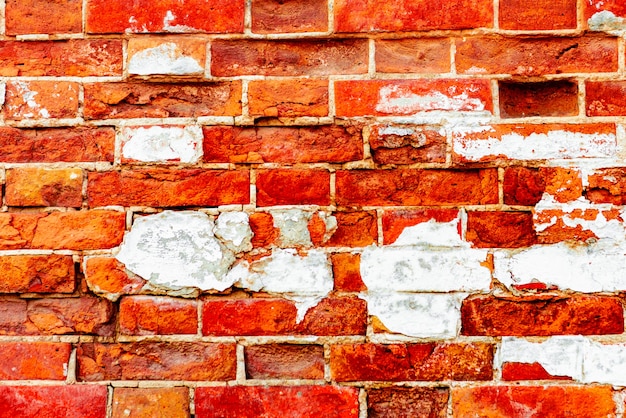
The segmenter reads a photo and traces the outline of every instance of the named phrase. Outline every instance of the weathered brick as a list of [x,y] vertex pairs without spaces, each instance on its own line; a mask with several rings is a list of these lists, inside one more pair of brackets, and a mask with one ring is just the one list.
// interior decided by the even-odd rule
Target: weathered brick
[[[603,226],[610,222],[621,224],[623,221],[621,212],[617,209],[611,209],[601,210],[591,205],[586,208],[582,207],[573,209],[547,208],[535,212],[534,220],[535,228],[538,232],[538,243],[543,244],[550,244],[568,240],[587,241],[601,238],[595,234],[599,231],[596,228],[599,224]],[[589,225],[585,225],[588,221]]]
[[70,33],[80,33],[82,29],[82,2],[79,0],[8,0],[5,7],[6,29],[6,35],[37,34]]
[[121,294],[134,294],[139,292],[145,284],[146,281],[135,275],[130,274],[126,271],[125,266],[114,258],[106,257],[91,257],[86,260],[84,271],[86,282],[90,290],[97,294],[101,294],[106,297],[112,300],[116,300]]
[[616,416],[615,403],[612,398],[613,392],[609,386],[593,386],[589,387],[573,386],[496,386],[485,386],[481,387],[461,387],[452,389],[452,408],[455,417],[464,418],[479,416],[487,417],[518,416],[524,411],[531,411],[532,416],[551,418],[575,416],[595,418]]
[[0,161],[8,163],[43,162],[57,162],[61,161],[72,162],[112,162],[114,158],[114,149],[115,133],[113,128],[90,128],[86,127],[42,129],[20,129],[8,127],[0,127]]
[[122,298],[119,307],[119,325],[121,333],[133,335],[157,335],[180,334],[196,334],[198,330],[197,304],[196,300],[186,300],[167,297],[136,296]]
[[328,30],[328,4],[326,0],[287,1],[279,0],[254,0],[252,3],[252,31],[255,33],[289,33],[312,32],[324,32]]
[[163,207],[182,206],[214,206],[249,202],[249,172],[241,170],[232,171],[220,170],[185,169],[174,170],[162,169],[146,169],[144,170],[129,170],[105,172],[91,172],[88,176],[87,194],[90,207],[95,207],[113,205],[121,205],[126,206],[139,205]]
[[72,293],[75,288],[75,279],[74,264],[71,256],[51,254],[52,255],[26,255],[4,256],[0,257],[0,293],[36,292],[41,293]]
[[266,127],[244,128],[219,126],[203,127],[204,137],[203,145],[205,162],[258,163],[268,162],[285,163],[344,162],[359,160],[363,158],[363,144],[360,132],[350,128],[334,126],[300,127]]
[[129,75],[150,76],[150,75],[195,76],[203,75],[206,58],[206,52],[207,46],[206,41],[200,38],[173,36],[166,37],[134,37],[129,39],[127,50],[127,67]]
[[320,416],[331,418],[355,418],[359,417],[358,389],[354,388],[334,386],[227,386],[223,387],[197,387],[195,401],[197,418],[222,417],[229,418],[242,417],[240,418],[291,416],[307,417]]
[[435,111],[492,111],[491,89],[488,80],[458,79],[421,79],[419,80],[347,80],[335,82],[335,90],[336,112],[337,116],[369,116],[412,115],[418,112]]
[[590,72],[612,72],[617,71],[617,49],[616,38],[588,36],[587,37],[559,38],[536,37],[530,38],[518,37],[510,38],[491,36],[493,37],[468,37],[456,41],[456,65],[458,73],[469,74],[509,74],[527,76],[536,76],[546,74]]
[[0,213],[0,249],[65,249],[82,250],[111,248],[121,244],[125,227],[125,214],[121,212],[100,210],[92,211],[35,213]]
[[523,167],[509,167],[505,169],[504,176],[503,190],[504,198],[504,203],[508,205],[517,205],[534,206],[541,198],[545,189],[545,178],[538,169]]
[[257,193],[257,206],[290,205],[304,205],[308,204],[325,206],[330,204],[330,173],[325,170],[287,169],[276,169],[272,170],[259,170],[257,173],[256,183]]
[[77,116],[78,112],[78,92],[79,88],[77,83],[60,81],[16,81],[7,83],[6,92],[6,100],[4,104],[3,113],[6,119],[20,120],[33,119],[66,118],[73,118]]
[[407,0],[392,3],[381,0],[340,0],[335,3],[335,30],[339,32],[407,31],[417,31],[435,29],[467,29],[493,26],[493,2],[486,0],[439,0],[427,2],[418,2]]
[[572,380],[571,377],[565,376],[554,376],[548,373],[540,363],[517,363],[507,362],[502,364],[502,380],[507,381],[532,380]]
[[234,380],[236,372],[236,344],[205,343],[201,342],[138,342],[115,344],[87,343],[79,344],[77,353],[78,369],[78,378],[82,381],[121,380],[200,380],[207,381]]
[[626,81],[586,81],[586,112],[587,116],[621,116],[626,115]]
[[90,83],[84,85],[84,92],[85,98],[84,113],[85,119],[138,118],[194,117],[205,116],[235,116],[241,114],[241,81],[204,83]]
[[91,33],[116,33],[171,32],[175,33],[194,32],[221,33],[243,33],[244,15],[244,0],[216,0],[209,2],[202,0],[187,0],[183,2],[175,0],[137,0],[130,2],[123,0],[88,0],[86,14],[86,32]]
[[402,418],[406,417],[421,418],[443,418],[447,417],[447,407],[449,395],[449,389],[441,387],[413,387],[409,388],[405,387],[387,387],[385,388],[371,388],[367,390],[367,411],[369,418]]
[[490,380],[493,373],[492,369],[494,346],[483,343],[433,343],[411,344],[392,344],[386,345],[366,343],[364,344],[344,344],[331,346],[330,364],[332,379],[338,381],[411,381],[422,380],[429,381],[452,380]]
[[480,211],[472,211],[467,213],[467,225],[466,240],[472,242],[474,247],[485,248],[495,247],[506,248],[518,248],[533,245],[538,241],[533,226],[533,214],[530,212],[502,212]]
[[407,39],[385,39],[377,40],[375,44],[376,49],[375,53],[376,71],[383,73],[446,73],[450,71],[450,40],[446,38],[411,38]]
[[66,41],[29,41],[25,42],[13,41],[6,41],[0,42],[0,76],[117,76],[122,76],[122,40],[96,39],[77,39]]
[[265,80],[251,81],[248,86],[248,103],[250,115],[266,117],[291,117],[306,116],[319,117],[328,116],[329,110],[328,81],[313,79],[298,79],[294,80]]
[[66,380],[67,371],[70,354],[72,349],[71,344],[61,343],[39,342],[2,342],[0,346],[0,380]]
[[577,4],[576,0],[504,0],[499,3],[499,24],[501,29],[514,30],[547,30],[570,29],[576,29],[577,25]]
[[497,203],[497,172],[492,169],[459,171],[439,170],[401,169],[397,170],[377,170],[337,171],[336,178],[337,204],[341,206],[411,205],[421,205],[484,204]]
[[296,323],[297,312],[294,303],[283,299],[267,299],[263,298],[247,299],[214,299],[205,300],[203,306],[203,327],[202,331],[204,335],[224,336],[247,335],[288,335],[292,334],[319,335],[364,335],[366,330],[367,316],[366,304],[363,300],[351,297],[324,298],[318,305],[308,310],[302,322]]
[[324,379],[324,347],[319,345],[268,344],[245,347],[246,376],[250,379]]
[[[375,212],[334,212],[333,215],[338,223],[336,228],[328,238],[324,236],[331,231],[326,231],[325,222],[315,215],[309,225],[309,229],[312,241],[315,246],[357,247],[363,247],[373,244],[377,242],[377,217]],[[320,224],[320,233],[316,234],[312,227],[312,223]]]
[[333,269],[334,285],[334,290],[342,292],[358,292],[366,289],[360,274],[360,254],[346,253],[336,253],[331,255],[331,260]]
[[594,203],[610,203],[616,205],[623,205],[626,201],[626,169],[619,167],[617,168],[608,168],[597,170],[588,176],[588,184],[585,197]]
[[445,162],[447,145],[447,139],[438,129],[411,125],[375,125],[370,128],[369,144],[373,159],[377,164],[407,164],[433,162],[441,163]]
[[211,45],[211,75],[218,76],[262,75],[273,76],[323,76],[339,74],[363,74],[367,72],[368,54],[367,40],[307,40],[303,39],[296,41],[244,41],[214,40]]
[[81,169],[58,169],[36,168],[18,168],[7,170],[5,195],[7,206],[53,206],[80,207],[82,203],[82,193],[83,173]]
[[[459,211],[455,209],[427,209],[423,210],[385,210],[382,216],[382,225],[384,241],[386,245],[394,243],[402,233],[405,228],[417,225],[421,223],[433,220],[440,223],[445,223],[453,221],[459,217]],[[461,236],[460,223],[459,225],[459,237]]]
[[22,417],[71,418],[105,418],[107,405],[107,387],[91,385],[67,385],[63,386],[0,386],[0,418]]
[[112,418],[149,418],[159,416],[165,416],[169,418],[190,418],[189,404],[190,402],[189,395],[189,389],[185,387],[141,388],[132,388],[116,387],[113,393]]
[[27,312],[29,323],[25,324],[25,328],[28,333],[45,334],[65,334],[76,333],[106,335],[112,335],[114,325],[110,323],[113,313],[113,308],[109,300],[85,296],[78,298],[54,299],[41,299],[28,302]]
[[614,15],[618,17],[622,17],[626,16],[626,4],[620,0],[588,0],[584,2],[584,18],[585,22],[595,14],[604,11],[610,12]]
[[535,335],[540,336],[577,334],[588,335],[621,334],[624,330],[623,309],[619,300],[611,297],[587,296],[565,297],[549,296],[515,297],[498,298],[490,296],[479,296],[464,300],[461,308],[462,320],[461,334],[465,335],[514,336]]
[[3,335],[12,332],[17,329],[23,329],[24,324],[28,321],[27,316],[27,301],[23,299],[13,298],[2,298],[0,301],[0,334]]
[[251,241],[252,244],[255,248],[260,247],[264,247],[272,245],[279,235],[279,229],[274,226],[273,217],[270,213],[258,212],[250,215],[249,220],[250,227],[253,233],[253,237]]
[[501,81],[498,86],[501,117],[508,118],[538,116],[574,116],[578,114],[578,83],[568,80],[551,80],[540,82],[519,82]]

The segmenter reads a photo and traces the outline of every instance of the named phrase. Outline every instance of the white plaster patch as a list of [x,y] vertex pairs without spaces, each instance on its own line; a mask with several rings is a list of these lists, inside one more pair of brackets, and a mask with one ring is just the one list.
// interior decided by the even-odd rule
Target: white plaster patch
[[277,239],[277,243],[281,248],[296,247],[308,247],[313,246],[308,228],[308,224],[313,214],[312,212],[305,211],[297,209],[287,209],[285,210],[277,210],[271,212],[273,219],[274,226],[279,229],[280,233]]
[[178,75],[200,74],[204,71],[201,65],[192,57],[184,56],[175,43],[169,42],[161,45],[143,50],[136,53],[130,58],[128,69],[129,74],[140,75],[153,75],[157,74]]
[[626,35],[626,19],[622,17],[617,17],[614,13],[605,10],[595,13],[592,17],[588,19],[588,25],[590,30],[593,31],[605,32],[613,35],[620,36]]
[[622,344],[602,344],[588,340],[585,345],[584,349],[583,372],[584,377],[582,381],[585,383],[605,383],[620,386],[626,386],[626,345]]
[[434,91],[425,95],[420,95],[413,93],[410,89],[403,86],[392,85],[381,88],[379,95],[379,100],[376,107],[377,111],[383,113],[393,113],[408,114],[426,111],[460,111],[464,110],[481,111],[485,109],[484,103],[479,98],[470,98],[467,92],[447,95],[438,91]]
[[251,241],[253,234],[249,224],[249,217],[247,213],[243,212],[224,212],[219,215],[216,222],[215,234],[233,253],[238,253],[252,250],[253,247]]
[[492,157],[502,156],[513,159],[522,160],[540,160],[540,159],[609,157],[614,155],[616,151],[616,136],[612,134],[589,134],[559,130],[555,130],[547,133],[533,133],[527,136],[516,133],[505,134],[500,137],[489,137],[485,139],[478,139],[466,138],[463,132],[453,132],[453,146],[454,152],[470,161],[478,161],[484,157]]
[[384,126],[378,130],[379,135],[383,136],[384,135],[391,135],[406,136],[413,135],[416,133],[414,129],[404,127],[394,126]]
[[0,109],[4,105],[6,96],[6,83],[0,83]]
[[141,127],[137,128],[124,128],[122,132],[122,154],[124,158],[145,162],[156,162],[179,161],[185,163],[195,163],[199,161],[203,154],[202,146],[203,134],[200,126],[170,127],[153,126],[148,128]]
[[457,218],[449,222],[438,222],[431,218],[428,222],[423,222],[413,226],[405,227],[399,236],[391,245],[395,246],[416,245],[441,246],[448,247],[470,247],[469,243],[462,240],[459,231],[459,227],[460,219]]

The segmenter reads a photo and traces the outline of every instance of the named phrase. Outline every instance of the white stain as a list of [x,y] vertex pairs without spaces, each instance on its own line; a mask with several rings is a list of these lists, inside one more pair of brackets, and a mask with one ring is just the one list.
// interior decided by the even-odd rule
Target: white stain
[[277,243],[281,248],[298,247],[308,247],[313,246],[308,228],[308,224],[314,213],[297,209],[287,209],[285,210],[276,210],[271,212],[273,219],[274,226],[279,229],[279,235],[277,239]]
[[184,25],[171,25],[171,23],[177,18],[172,12],[168,10],[163,20],[163,25],[162,30],[166,32],[178,33],[182,33],[197,32],[198,30],[192,27]]
[[412,92],[409,88],[394,85],[381,88],[379,95],[379,100],[376,108],[377,112],[393,114],[391,113],[409,114],[426,111],[483,111],[485,108],[484,104],[479,98],[470,98],[466,90],[459,94],[445,94],[439,91],[434,91],[425,95],[419,95]]
[[[50,118],[49,111],[41,106],[35,99],[38,94],[38,92],[30,90],[28,83],[20,81],[17,81],[12,84],[16,87],[18,93],[21,97],[24,104],[29,108],[30,112],[22,113],[21,116],[25,118],[34,118],[38,117],[43,118]],[[8,106],[14,110],[19,110],[19,104],[17,107],[13,106]]]
[[192,57],[184,56],[175,43],[169,42],[137,52],[130,59],[128,69],[129,74],[138,75],[155,75],[159,74],[172,75],[183,75],[200,74],[204,71],[201,65]]
[[137,128],[124,128],[122,132],[122,154],[124,158],[145,162],[156,162],[179,161],[185,163],[197,163],[203,155],[202,145],[203,135],[201,128],[197,126],[177,127],[167,127],[153,126],[148,128],[141,127]]
[[218,216],[216,223],[215,235],[232,251],[236,253],[250,251],[253,247],[251,241],[253,234],[249,224],[249,217],[247,213],[243,212],[224,212]]
[[617,17],[614,13],[605,10],[595,13],[592,17],[588,19],[588,25],[590,30],[593,31],[605,32],[611,34],[611,35],[622,36],[626,35],[626,19],[622,17]]

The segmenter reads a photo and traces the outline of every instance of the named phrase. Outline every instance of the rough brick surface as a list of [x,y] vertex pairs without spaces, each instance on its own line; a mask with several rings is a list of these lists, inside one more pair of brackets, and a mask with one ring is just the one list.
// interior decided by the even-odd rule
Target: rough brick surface
[[155,335],[178,334],[196,334],[198,330],[197,302],[164,297],[137,296],[124,298],[120,303],[119,312],[121,333],[133,335]]
[[256,0],[252,2],[252,31],[255,33],[288,33],[311,32],[325,32],[328,28],[328,6],[326,1],[322,0],[296,1],[268,0]]
[[53,255],[48,256],[42,255],[20,255],[0,257],[0,292],[5,293],[35,292],[42,293],[72,293],[75,288],[75,277],[74,264],[71,256]]
[[154,417],[159,415],[174,418],[189,418],[189,392],[188,388],[179,387],[175,388],[115,388],[113,396],[112,418],[135,417]]
[[326,205],[330,204],[330,172],[323,170],[294,170],[259,170],[257,173],[257,205],[262,206],[291,205],[296,203],[303,204]]
[[57,385],[53,386],[0,386],[0,417],[5,418],[17,416],[27,417],[44,416],[52,418],[106,418],[107,388],[103,386],[94,386],[76,385],[62,386]]
[[576,15],[577,4],[575,0],[542,0],[538,1],[520,0],[503,0],[499,5],[500,28],[511,30],[544,30],[567,29],[575,29],[577,25],[577,13]]
[[6,342],[0,344],[0,355],[2,358],[0,369],[0,379],[5,380],[65,380],[72,345],[63,343],[45,343],[47,342],[35,343]]
[[81,169],[61,169],[57,170],[47,169],[27,169],[9,169],[6,174],[6,201],[9,206],[50,206],[81,207],[83,199],[82,195],[83,173]]
[[578,114],[578,86],[575,82],[567,80],[556,80],[544,82],[501,82],[498,86],[501,117],[509,118],[539,116],[574,116]]
[[367,391],[367,395],[368,417],[380,417],[399,418],[409,416],[419,418],[442,418],[447,416],[447,406],[449,395],[449,391],[444,388],[423,388],[415,387],[411,388],[399,387],[391,387],[389,388],[372,388]]
[[323,346],[317,345],[301,345],[271,344],[267,345],[250,346],[245,348],[246,373],[249,378],[256,379],[324,379],[324,351]]
[[32,34],[77,33],[81,32],[82,28],[82,2],[78,0],[10,0],[6,2],[6,33],[9,35]]

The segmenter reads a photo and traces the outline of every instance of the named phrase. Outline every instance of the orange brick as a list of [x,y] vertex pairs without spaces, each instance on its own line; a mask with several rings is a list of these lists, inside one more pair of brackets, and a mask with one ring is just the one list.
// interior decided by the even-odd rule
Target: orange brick
[[545,74],[576,73],[583,72],[616,72],[618,55],[616,38],[606,37],[576,37],[572,38],[522,37],[509,38],[492,36],[490,37],[472,37],[456,40],[456,56],[455,60],[458,73],[466,74],[508,74],[528,76],[537,76]]
[[577,25],[577,4],[576,0],[504,0],[499,3],[499,17],[500,29],[517,30],[547,30],[570,29],[576,29]]
[[626,201],[626,169],[622,167],[616,168],[608,168],[597,170],[588,177],[588,183],[586,194],[586,198],[595,203],[610,203],[616,205],[623,205]]
[[78,112],[78,83],[55,81],[15,81],[7,84],[6,91],[6,99],[4,109],[4,118],[17,120],[32,119],[67,118],[73,118],[77,116]]
[[276,76],[297,76],[301,75],[316,76],[323,76],[339,74],[363,74],[367,72],[368,54],[368,48],[367,41],[358,39],[340,40],[307,40],[303,39],[296,41],[243,41],[215,40],[211,45],[211,75],[217,76],[261,75]]
[[608,11],[612,13],[618,17],[622,17],[626,16],[626,4],[621,0],[588,0],[584,2],[584,20],[585,22],[595,14],[602,11]]
[[23,417],[70,418],[105,418],[107,414],[107,387],[102,385],[98,386],[92,385],[67,385],[63,386],[0,386],[0,418]]
[[206,52],[207,46],[206,41],[200,38],[174,36],[162,37],[130,38],[128,42],[127,57],[127,66],[129,75],[170,75],[174,76],[195,75],[203,75],[206,58]]
[[437,0],[426,2],[418,2],[407,0],[392,2],[381,0],[338,0],[335,4],[335,29],[339,32],[403,31],[415,31],[435,29],[467,29],[493,26],[493,2],[486,0]]
[[29,41],[25,42],[13,41],[6,41],[0,42],[0,76],[122,76],[122,40],[96,39],[90,40],[77,39],[66,41]]
[[70,354],[72,349],[71,344],[42,342],[4,342],[0,344],[0,380],[66,380],[67,370]]
[[218,83],[152,83],[148,84],[140,83],[89,83],[84,85],[85,102],[84,115],[86,119],[135,118],[197,117],[202,116],[235,116],[241,114],[241,81]]
[[552,80],[541,82],[519,82],[501,81],[498,88],[499,92],[500,111],[501,117],[508,118],[538,116],[576,116],[578,112],[578,83],[568,80]]
[[273,170],[259,170],[257,173],[256,185],[257,191],[257,206],[290,205],[320,205],[324,206],[330,204],[330,173],[325,170],[281,169]]
[[484,204],[497,203],[497,173],[494,169],[460,171],[438,170],[400,169],[398,170],[377,170],[337,171],[336,176],[337,204],[341,206],[428,205],[436,206],[458,204]]
[[88,176],[88,200],[90,207],[117,205],[127,206],[140,205],[161,207],[184,206],[212,206],[249,203],[249,172],[241,170],[232,171],[220,170],[183,169],[176,170],[160,169],[147,169],[145,170],[129,170],[106,172],[91,172]]
[[588,81],[586,84],[586,112],[587,116],[622,116],[626,115],[626,107],[625,103],[626,97],[626,81],[606,81],[596,82]]
[[79,0],[8,0],[6,3],[6,35],[35,34],[72,33],[80,33],[82,30],[82,2]]
[[435,163],[441,163],[445,162],[447,146],[447,139],[438,129],[412,125],[373,125],[371,129],[369,140],[370,148],[374,162],[381,164],[409,164],[430,162]]
[[158,335],[181,334],[196,334],[198,330],[197,301],[155,296],[133,296],[122,298],[119,307],[119,322],[120,330],[123,334],[134,335]]
[[80,207],[82,203],[82,193],[83,173],[81,169],[72,169],[18,168],[7,170],[6,175],[6,203],[10,206],[55,206]]
[[445,38],[410,38],[408,39],[387,39],[376,40],[375,47],[375,53],[376,71],[383,73],[446,73],[450,71],[450,50],[451,44],[449,39]]
[[86,343],[80,344],[77,351],[78,373],[78,379],[82,381],[123,380],[180,380],[227,381],[235,379],[236,371],[236,344],[228,344],[197,342],[137,342],[116,344]]
[[143,388],[130,388],[116,387],[113,393],[112,418],[150,418],[160,416],[165,416],[169,418],[190,418],[189,404],[190,402],[189,395],[189,389],[185,387]]
[[503,189],[504,193],[504,203],[510,205],[519,205],[534,206],[541,198],[545,189],[545,178],[539,170],[525,167],[510,167],[505,169]]
[[360,254],[346,253],[336,253],[331,255],[331,260],[333,269],[334,285],[334,290],[342,292],[357,292],[366,290],[366,287],[363,282],[360,273]]
[[[382,225],[384,240],[384,244],[387,245],[394,243],[406,228],[430,221],[431,219],[441,223],[451,222],[459,217],[459,212],[455,209],[427,209],[423,210],[385,210],[382,216]],[[461,237],[460,222],[459,224],[459,238]]]
[[324,347],[319,345],[266,344],[245,347],[246,376],[250,379],[324,379]]
[[328,4],[326,0],[293,0],[289,1],[279,0],[254,0],[252,3],[252,31],[255,33],[289,33],[312,32],[324,32],[328,30]]
[[266,247],[272,245],[278,237],[280,232],[278,228],[274,227],[273,218],[272,214],[261,212],[250,214],[249,223],[253,233],[252,244],[255,248],[260,247]]
[[441,387],[413,387],[409,388],[405,387],[385,387],[381,388],[367,388],[367,416],[371,418],[398,418],[415,417],[442,418],[447,417],[447,408],[449,396],[449,389]]
[[96,293],[105,293],[109,297],[116,299],[116,296],[123,294],[134,294],[139,292],[145,284],[145,280],[138,277],[127,272],[124,265],[113,258],[103,257],[93,257],[86,260],[84,273],[86,281],[90,289]]
[[466,240],[472,242],[473,246],[481,248],[490,248],[494,247],[503,248],[516,248],[529,246],[537,243],[537,238],[533,226],[533,214],[530,212],[501,212],[479,211],[472,211],[467,213],[467,225]]
[[244,17],[244,0],[214,0],[210,2],[203,0],[187,0],[183,2],[175,0],[138,0],[131,2],[124,0],[87,0],[86,33],[163,32],[176,32],[239,33],[243,32]]
[[[337,222],[337,229],[325,240],[322,236],[314,240],[314,234],[311,233],[313,244],[317,246],[356,247],[363,247],[373,244],[377,242],[377,217],[375,212],[335,212],[333,215]],[[308,229],[311,230],[311,225]]]
[[491,380],[493,374],[492,367],[494,352],[494,348],[491,344],[481,343],[433,343],[411,344],[394,344],[386,345],[366,343],[362,344],[343,344],[331,346],[330,363],[332,379],[340,382],[353,381],[403,381],[424,380],[429,381],[452,380]]
[[621,334],[624,330],[623,309],[618,298],[591,296],[559,297],[547,296],[495,298],[490,295],[464,299],[461,310],[462,318],[462,327],[461,331],[462,335],[515,336],[535,335],[539,336],[560,335],[590,335]]
[[75,280],[74,263],[71,256],[67,256],[51,254],[52,255],[26,255],[4,256],[0,257],[0,293],[36,292],[41,293],[72,293],[75,288]]
[[553,376],[546,371],[540,363],[514,363],[508,362],[502,364],[502,380],[508,381],[531,380],[572,380],[572,378],[567,376]]
[[251,116],[274,117],[291,117],[306,116],[319,117],[328,116],[329,109],[328,100],[328,80],[298,79],[296,80],[267,80],[251,81],[248,86],[248,92],[249,112]]
[[452,389],[452,408],[455,417],[464,418],[479,416],[489,418],[519,416],[521,410],[532,411],[533,416],[549,418],[556,418],[574,416],[593,418],[612,417],[616,414],[612,389],[607,386],[592,386],[588,387],[576,386],[523,386],[485,386],[481,387],[461,387]]

